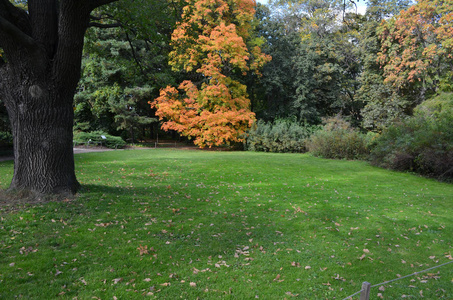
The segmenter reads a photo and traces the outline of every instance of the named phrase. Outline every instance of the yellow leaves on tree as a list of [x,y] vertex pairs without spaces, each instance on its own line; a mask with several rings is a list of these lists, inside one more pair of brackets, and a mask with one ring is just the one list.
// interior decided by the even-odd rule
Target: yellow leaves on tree
[[255,119],[254,113],[250,112],[250,103],[245,86],[238,81],[233,79],[232,75],[244,75],[249,71],[259,74],[259,69],[272,58],[262,53],[259,47],[247,48],[246,41],[249,36],[256,3],[252,0],[204,0],[200,1],[192,0],[187,0],[182,15],[182,21],[178,23],[172,35],[172,44],[173,50],[170,54],[170,64],[176,70],[183,70],[187,72],[196,72],[198,80],[196,84],[188,80],[183,82],[176,88],[168,86],[160,91],[160,96],[149,104],[157,109],[156,114],[161,120],[166,120],[161,127],[165,130],[175,130],[186,136],[194,139],[195,144],[201,147],[219,145],[232,142],[241,141],[244,134],[253,123]]
[[408,84],[420,82],[424,85],[433,85],[438,84],[441,77],[448,76],[448,81],[452,80],[451,65],[453,61],[453,1],[431,0],[420,0],[407,10],[402,12],[395,18],[384,23],[381,27],[381,37],[382,45],[379,60],[384,67],[384,73],[386,77],[386,82],[392,84],[398,88],[403,87]]

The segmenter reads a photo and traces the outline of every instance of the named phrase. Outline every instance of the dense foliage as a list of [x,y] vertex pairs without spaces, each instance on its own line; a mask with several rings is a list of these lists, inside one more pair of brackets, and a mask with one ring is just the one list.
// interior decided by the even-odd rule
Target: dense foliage
[[247,87],[238,80],[237,76],[241,74],[245,75],[247,71],[256,72],[270,57],[263,54],[258,46],[248,48],[246,42],[250,35],[251,28],[250,23],[255,12],[254,1],[248,0],[222,1],[195,1],[189,0],[184,8],[181,20],[173,32],[171,45],[174,49],[170,53],[170,63],[175,70],[183,70],[189,73],[194,73],[195,80],[185,80],[176,88],[168,86],[160,91],[160,96],[150,103],[152,107],[157,108],[156,114],[161,119],[166,119],[162,127],[165,130],[175,130],[190,138],[194,138],[194,143],[200,147],[226,144],[226,143],[242,141],[245,133],[255,120],[254,113],[250,111],[250,102],[247,95]]
[[123,148],[126,144],[122,138],[115,136],[110,135],[105,132],[101,131],[97,131],[87,132],[78,131],[74,133],[74,144],[75,146],[79,145],[83,145],[87,147],[92,146],[104,146],[108,148],[115,149]]
[[303,153],[307,151],[306,144],[307,140],[315,131],[319,129],[319,126],[301,124],[294,120],[283,119],[279,119],[272,122],[266,122],[262,120],[258,121],[249,132],[246,143],[246,149],[252,151],[273,152],[286,153],[284,152]]
[[177,75],[173,72],[168,64],[169,44],[171,32],[176,23],[181,6],[176,0],[170,7],[166,0],[143,0],[139,1],[123,0],[97,11],[93,18],[97,23],[86,33],[84,54],[82,65],[82,77],[75,99],[75,130],[89,131],[100,130],[134,141],[155,135],[156,125],[152,123],[157,121],[152,110],[146,102],[158,95],[159,89],[174,82]]
[[338,159],[346,159],[351,160],[368,158],[369,150],[369,145],[368,136],[359,132],[358,130],[352,127],[348,122],[337,116],[337,117],[326,119],[325,124],[322,129],[315,132],[310,138],[307,143],[307,148],[313,155],[325,158]]
[[444,180],[453,180],[453,94],[443,94],[425,102],[417,107],[414,115],[404,121],[390,126],[377,140],[372,153],[372,162],[376,165],[398,170],[417,172]]

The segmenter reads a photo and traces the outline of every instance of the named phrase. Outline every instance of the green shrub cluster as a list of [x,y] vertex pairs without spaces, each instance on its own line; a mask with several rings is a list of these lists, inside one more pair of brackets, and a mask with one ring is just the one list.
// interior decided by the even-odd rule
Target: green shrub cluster
[[334,159],[349,159],[347,160],[363,159],[367,158],[369,154],[369,136],[361,133],[356,129],[352,128],[348,122],[339,117],[335,117],[324,120],[325,124],[322,129],[314,133],[307,142],[308,151],[315,156]]
[[[119,148],[123,148],[127,143],[120,137],[113,136],[106,133],[102,131],[95,131],[89,132],[75,131],[73,139],[76,144],[86,144],[89,142],[96,145],[101,145],[112,149]],[[102,137],[103,136],[107,139],[103,139]]]
[[11,133],[6,131],[2,131],[1,133],[0,131],[0,145],[12,145],[13,143],[13,137]]
[[392,126],[385,130],[380,137],[376,140],[376,144],[371,154],[371,160],[372,164],[383,167],[403,171],[410,171],[448,181],[453,181],[453,94],[444,94],[426,101],[417,107],[413,117]]
[[255,151],[284,153],[289,152],[302,153],[307,151],[305,145],[306,141],[315,131],[319,129],[319,126],[314,126],[302,124],[292,120],[281,119],[271,122],[258,121],[250,131],[245,146],[246,150]]

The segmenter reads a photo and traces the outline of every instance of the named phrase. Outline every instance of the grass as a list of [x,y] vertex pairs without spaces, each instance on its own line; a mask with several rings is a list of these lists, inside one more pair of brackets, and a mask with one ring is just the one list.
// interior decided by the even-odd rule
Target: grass
[[[342,299],[360,290],[363,281],[376,284],[451,261],[453,249],[453,185],[372,167],[363,162],[325,160],[299,154],[278,154],[243,152],[217,152],[190,150],[153,149],[80,154],[76,156],[77,176],[84,187],[77,199],[16,207],[0,206],[0,299],[24,298],[31,299],[57,298],[66,299],[140,299],[144,297],[163,299],[291,299]],[[400,299],[403,295],[415,299],[453,299],[453,263],[443,267],[371,290],[371,299]],[[6,189],[12,174],[12,162],[1,162],[0,167],[0,186]]]

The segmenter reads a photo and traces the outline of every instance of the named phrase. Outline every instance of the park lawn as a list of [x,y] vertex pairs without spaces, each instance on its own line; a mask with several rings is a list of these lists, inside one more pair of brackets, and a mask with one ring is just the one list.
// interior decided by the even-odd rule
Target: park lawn
[[[453,185],[402,173],[371,167],[366,162],[324,160],[305,154],[282,154],[188,150],[153,149],[81,154],[76,156],[77,177],[84,186],[77,199],[16,207],[0,206],[0,299],[10,299],[21,296],[27,299],[137,299],[148,298],[171,299],[292,299],[342,299],[360,290],[364,281],[376,284],[449,262],[453,260]],[[399,299],[403,297],[433,299],[453,299],[453,263],[433,270],[371,289],[371,299]],[[0,187],[6,188],[12,175],[13,162],[1,162],[0,167]]]

